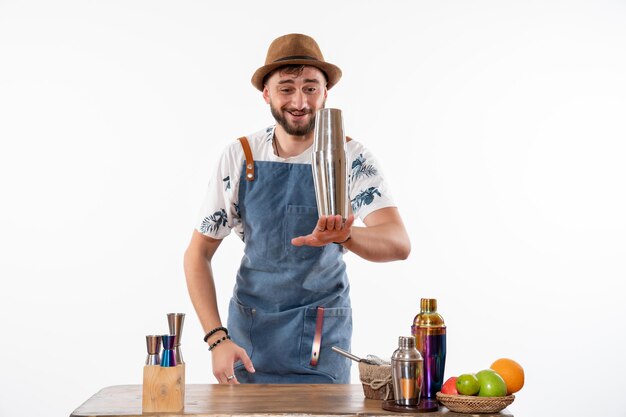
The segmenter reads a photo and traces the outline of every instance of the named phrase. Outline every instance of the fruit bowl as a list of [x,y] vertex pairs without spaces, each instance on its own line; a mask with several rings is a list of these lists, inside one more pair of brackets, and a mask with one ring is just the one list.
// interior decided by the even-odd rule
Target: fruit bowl
[[440,402],[451,411],[462,413],[495,413],[501,411],[513,402],[515,397],[514,395],[510,395],[503,397],[484,397],[460,395],[450,395],[437,392],[436,396],[439,401]]

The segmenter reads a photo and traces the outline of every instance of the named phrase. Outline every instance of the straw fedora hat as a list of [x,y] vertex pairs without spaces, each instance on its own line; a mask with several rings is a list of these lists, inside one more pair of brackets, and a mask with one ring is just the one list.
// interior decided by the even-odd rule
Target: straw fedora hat
[[265,77],[273,70],[286,65],[307,65],[315,67],[325,73],[327,80],[327,89],[329,89],[337,83],[341,77],[342,73],[339,67],[324,61],[320,48],[314,39],[306,35],[300,34],[289,34],[280,37],[274,40],[269,47],[265,61],[265,65],[256,70],[252,78],[252,83],[258,90],[263,91],[263,82]]

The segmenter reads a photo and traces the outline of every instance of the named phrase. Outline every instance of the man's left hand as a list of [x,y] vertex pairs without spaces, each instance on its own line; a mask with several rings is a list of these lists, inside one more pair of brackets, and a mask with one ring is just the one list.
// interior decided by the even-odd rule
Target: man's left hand
[[324,216],[320,217],[314,229],[310,235],[296,237],[291,240],[291,243],[295,246],[311,246],[318,247],[337,242],[344,242],[351,236],[351,227],[354,221],[354,216],[351,214],[345,222],[339,214],[334,216]]

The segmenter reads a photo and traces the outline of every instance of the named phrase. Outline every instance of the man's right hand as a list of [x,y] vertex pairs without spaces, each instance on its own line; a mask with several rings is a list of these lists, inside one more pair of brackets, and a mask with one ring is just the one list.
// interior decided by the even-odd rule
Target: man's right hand
[[252,362],[244,349],[239,346],[230,340],[226,340],[217,346],[211,351],[212,355],[212,362],[213,374],[220,384],[239,384],[234,372],[234,363],[239,360],[241,361],[248,372],[253,373],[255,372]]

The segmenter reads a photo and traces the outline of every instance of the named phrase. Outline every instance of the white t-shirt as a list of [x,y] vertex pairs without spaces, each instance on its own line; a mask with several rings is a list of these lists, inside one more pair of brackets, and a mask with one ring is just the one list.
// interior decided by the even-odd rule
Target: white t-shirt
[[[225,238],[232,229],[239,237],[243,237],[243,227],[238,206],[239,183],[241,178],[241,172],[244,167],[245,156],[240,141],[233,141],[222,154],[216,170],[209,183],[208,189],[197,220],[196,230],[205,235],[217,239]],[[346,149],[349,174],[349,194],[353,212],[356,217],[363,219],[373,211],[387,207],[395,207],[380,168],[370,151],[354,139],[346,143]],[[254,160],[311,165],[312,153],[312,146],[299,155],[293,157],[285,158],[275,155],[272,142],[275,125],[247,136]]]

